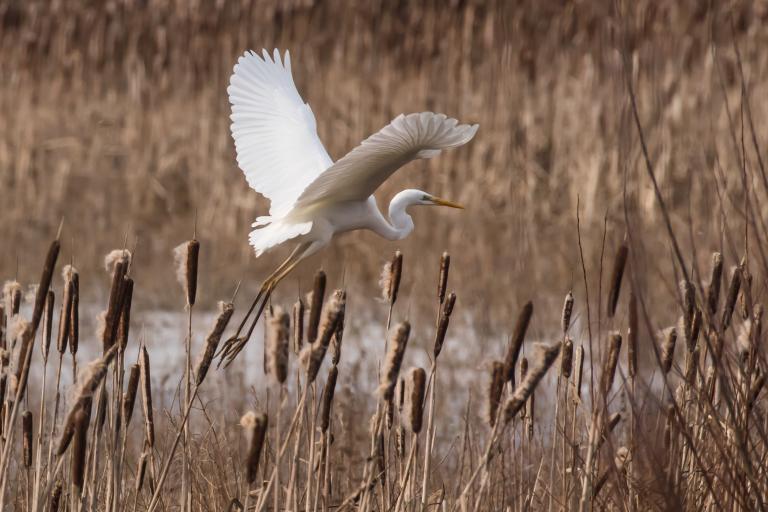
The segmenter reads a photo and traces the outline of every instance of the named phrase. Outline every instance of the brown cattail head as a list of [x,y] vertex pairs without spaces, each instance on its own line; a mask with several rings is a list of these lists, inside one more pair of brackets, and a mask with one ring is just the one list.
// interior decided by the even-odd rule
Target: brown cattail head
[[717,311],[722,280],[723,262],[723,257],[719,252],[715,252],[712,256],[711,276],[707,291],[707,310],[710,316],[714,316]]
[[404,321],[396,326],[392,332],[391,341],[381,376],[381,382],[378,390],[381,397],[389,402],[392,398],[410,333],[410,322]]
[[311,344],[304,349],[300,357],[304,365],[307,369],[308,382],[314,382],[319,370],[332,337],[336,331],[341,313],[345,307],[346,294],[342,293],[334,293],[326,306],[319,332],[319,337]]
[[495,361],[492,363],[491,376],[488,392],[487,413],[487,418],[491,428],[495,425],[498,409],[501,402],[501,398],[503,391],[504,385],[506,381],[504,371],[504,364],[500,361]]
[[514,384],[514,369],[517,363],[517,359],[519,355],[533,312],[533,304],[529,301],[524,306],[518,317],[513,334],[509,344],[505,359],[505,366],[506,380]]
[[198,359],[195,369],[195,382],[196,386],[200,386],[206,376],[216,352],[223,334],[234,312],[234,307],[232,303],[226,303],[222,301],[218,303],[219,313],[213,326],[206,338],[203,351]]
[[304,331],[304,317],[305,307],[303,301],[299,298],[293,307],[293,351],[295,354],[299,354],[302,348]]
[[321,269],[315,274],[313,289],[311,296],[309,319],[307,327],[307,342],[310,344],[314,343],[318,335],[318,327],[320,322],[326,285],[326,275]]
[[685,380],[689,386],[695,385],[698,368],[700,357],[700,351],[697,346],[692,352],[688,352],[686,357]]
[[561,347],[559,343],[552,346],[536,345],[534,359],[532,366],[515,389],[514,393],[506,401],[504,407],[504,414],[505,422],[509,422],[522,408],[548,370],[557,358]]
[[453,309],[455,305],[456,297],[455,292],[451,292],[443,302],[438,322],[433,353],[436,360],[440,353],[441,353]]
[[137,472],[135,484],[135,492],[138,493],[140,492],[143,486],[144,476],[145,478],[148,456],[148,450],[143,450],[138,463],[137,468]]
[[666,374],[670,371],[674,357],[674,353],[677,337],[677,330],[673,327],[668,329],[664,335],[664,338],[662,343],[660,355],[662,371]]
[[697,345],[701,327],[702,317],[701,311],[697,307],[694,311],[693,318],[691,324],[690,332],[689,337],[686,341],[686,345],[689,352],[693,352],[696,348]]
[[48,251],[37,290],[35,298],[32,321],[33,332],[36,333],[43,316],[45,304],[55,268],[60,249],[60,242],[57,238],[51,244]]
[[140,364],[133,364],[130,369],[128,384],[123,400],[123,408],[122,417],[126,430],[129,425],[132,417],[140,379]]
[[7,348],[6,335],[6,312],[4,303],[0,302],[0,349],[4,349]]
[[741,278],[742,282],[741,291],[739,297],[739,302],[741,315],[744,320],[750,318],[750,313],[752,296],[751,294],[753,278],[752,274],[749,273],[744,263],[742,261],[742,276]]
[[16,389],[12,389],[16,397],[23,398],[27,387],[29,372],[31,364],[32,347],[34,342],[35,333],[31,324],[24,321],[18,316],[16,321],[18,332],[16,337],[20,340],[20,344],[16,366],[15,379],[10,382],[15,385]]
[[121,352],[126,350],[129,336],[130,318],[132,303],[134,283],[133,279],[127,276],[124,279],[124,290],[123,305],[119,316],[117,330],[117,339]]
[[184,290],[187,306],[191,306],[195,304],[197,287],[198,269],[198,264],[200,244],[196,239],[192,239],[177,246],[174,250],[174,258],[176,269],[177,279]]
[[43,331],[41,349],[44,364],[47,362],[49,353],[52,336],[53,320],[55,305],[55,295],[53,290],[48,290],[43,321]]
[[114,343],[116,338],[118,321],[120,317],[124,298],[125,284],[125,277],[129,266],[130,258],[128,251],[124,250],[117,250],[109,253],[105,259],[105,265],[108,271],[111,267],[112,273],[112,280],[107,308],[104,318],[103,331],[100,327],[101,340],[104,353],[110,349]]
[[345,321],[346,292],[342,290],[334,290],[334,298],[340,305],[340,309],[338,318],[336,322],[336,328],[331,338],[330,347],[332,362],[333,365],[337,365],[340,360]]
[[[522,382],[525,378],[528,372],[529,363],[527,357],[522,357],[520,361],[520,381]],[[524,404],[521,410],[521,418],[526,420],[528,408]]]
[[62,275],[64,282],[61,309],[59,320],[59,328],[57,340],[57,350],[61,356],[66,350],[70,334],[70,327],[72,308],[72,301],[74,288],[73,277],[77,272],[75,268],[70,265],[66,265],[62,271]]
[[107,405],[109,402],[109,395],[106,386],[99,395],[99,400],[97,406],[97,411],[96,420],[95,424],[99,432],[101,432],[105,423],[107,415]]
[[723,330],[727,329],[729,327],[741,285],[741,270],[739,266],[733,266],[731,273],[731,277],[727,294],[721,322]]
[[58,512],[60,506],[63,489],[63,485],[61,481],[57,480],[55,484],[51,493],[49,512]]
[[321,412],[321,420],[320,424],[321,430],[324,434],[328,430],[330,423],[330,413],[338,375],[338,369],[334,364],[329,371],[328,377],[326,383],[323,393]]
[[79,345],[79,274],[75,271],[74,271],[71,278],[72,282],[72,294],[70,304],[69,322],[68,324],[69,332],[68,337],[70,354],[74,357],[77,353]]
[[450,265],[450,256],[448,252],[444,252],[441,256],[440,267],[440,271],[438,284],[437,295],[440,305],[444,302],[447,289],[447,285]]
[[271,375],[279,384],[283,384],[287,378],[288,368],[288,346],[290,333],[289,318],[288,313],[284,311],[282,307],[276,306],[267,319],[267,373]]
[[683,279],[679,285],[682,299],[684,324],[687,330],[689,331],[693,316],[696,302],[694,285],[690,281]]
[[87,414],[81,408],[75,413],[74,424],[74,438],[72,455],[71,474],[72,483],[78,491],[82,492],[83,487],[86,457],[87,441],[87,435],[89,419]]
[[33,417],[31,411],[27,410],[22,414],[22,423],[23,445],[22,454],[23,452],[23,461],[24,467],[28,469],[32,466],[33,452],[32,435],[33,437]]
[[573,291],[569,291],[565,298],[564,303],[561,319],[561,325],[563,334],[566,334],[569,328],[573,309],[574,303],[574,298],[572,292]]
[[566,380],[570,378],[572,372],[573,358],[573,341],[567,336],[563,343],[561,354],[561,364],[560,373],[562,377],[566,379]]
[[629,326],[627,332],[627,365],[629,377],[634,378],[637,374],[637,343],[639,326],[637,297],[633,286],[630,289],[628,319]]
[[142,345],[139,355],[141,394],[142,398],[145,423],[146,438],[150,447],[154,447],[155,436],[154,427],[151,388],[151,377],[149,356],[146,347]]
[[759,371],[756,376],[752,381],[750,387],[747,403],[748,409],[752,409],[757,401],[759,395],[765,384],[765,374]]
[[417,434],[421,431],[424,405],[424,400],[426,381],[426,372],[421,368],[417,367],[411,369],[408,374],[407,379],[405,399],[405,412],[404,419],[406,423],[406,427],[412,432]]
[[391,261],[387,262],[383,268],[379,283],[383,298],[393,306],[397,299],[402,273],[402,264],[403,258],[402,254],[399,250],[394,253]]
[[23,296],[21,284],[18,281],[14,280],[5,282],[3,288],[3,294],[5,305],[5,310],[9,313],[9,317],[15,316],[19,313]]
[[242,417],[240,422],[242,427],[246,430],[246,435],[248,439],[248,449],[246,459],[246,479],[249,484],[253,484],[256,479],[259,463],[268,424],[268,419],[266,415],[262,413],[257,414],[251,411],[247,413]]
[[616,254],[611,275],[607,309],[609,318],[614,316],[620,293],[620,291],[628,254],[628,248],[627,244],[623,242],[619,247]]
[[620,333],[615,332],[610,334],[609,339],[609,348],[603,365],[601,377],[601,384],[600,388],[604,398],[607,398],[614,381],[622,340]]

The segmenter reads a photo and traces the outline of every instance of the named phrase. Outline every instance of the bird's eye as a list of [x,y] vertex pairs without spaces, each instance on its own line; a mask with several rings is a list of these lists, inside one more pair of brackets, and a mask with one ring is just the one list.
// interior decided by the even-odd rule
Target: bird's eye
[[423,201],[431,201],[431,197],[427,195],[424,195],[422,198]]

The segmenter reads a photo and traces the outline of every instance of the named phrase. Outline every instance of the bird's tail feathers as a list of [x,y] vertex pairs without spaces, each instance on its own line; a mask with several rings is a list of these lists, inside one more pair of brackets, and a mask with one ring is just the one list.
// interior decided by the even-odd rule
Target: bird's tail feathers
[[254,248],[257,257],[273,247],[293,238],[309,233],[312,227],[313,223],[309,222],[289,223],[281,221],[272,221],[270,217],[260,217],[253,223],[253,227],[262,226],[250,232],[249,241]]

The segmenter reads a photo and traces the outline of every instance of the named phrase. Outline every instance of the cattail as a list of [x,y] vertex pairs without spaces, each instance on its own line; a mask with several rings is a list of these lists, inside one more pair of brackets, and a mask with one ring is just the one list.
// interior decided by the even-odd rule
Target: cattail
[[596,444],[595,449],[595,453],[599,452],[602,446],[609,436],[614,430],[621,420],[622,416],[619,412],[615,412],[609,417],[607,422],[604,426],[600,437]]
[[133,364],[130,369],[128,384],[123,400],[123,408],[122,415],[125,428],[129,427],[133,412],[140,379],[140,364]]
[[302,348],[303,342],[304,320],[304,313],[305,309],[303,301],[300,299],[293,305],[293,350],[295,354],[299,354]]
[[195,385],[200,386],[204,379],[209,369],[223,334],[234,312],[234,307],[232,303],[226,303],[222,301],[218,303],[219,313],[213,326],[206,338],[204,345],[204,349],[199,358],[194,372],[195,378]]
[[682,298],[683,308],[683,318],[684,336],[687,341],[690,337],[691,328],[694,314],[695,302],[695,290],[691,282],[684,279],[679,283]]
[[6,338],[6,322],[5,307],[3,303],[0,303],[0,349],[4,349],[7,347]]
[[23,461],[24,467],[28,469],[32,466],[33,454],[33,446],[32,442],[33,428],[33,417],[31,411],[27,410],[22,415],[22,423],[23,445],[22,454],[23,452]]
[[627,258],[628,254],[628,246],[623,242],[619,247],[615,257],[610,281],[610,285],[607,308],[608,308],[608,316],[613,317],[614,316],[620,293],[621,286]]
[[153,413],[151,389],[151,380],[149,356],[145,346],[141,346],[139,357],[140,370],[141,390],[145,423],[146,437],[150,447],[154,447],[155,436],[154,427]]
[[127,346],[129,336],[130,318],[132,303],[134,283],[133,279],[129,277],[125,277],[124,282],[124,293],[123,304],[118,321],[117,334],[117,338],[121,353],[123,352]]
[[309,344],[314,343],[318,335],[318,328],[320,321],[326,285],[326,275],[321,269],[315,274],[313,290],[311,297],[309,317],[309,322],[307,328],[307,340]]
[[392,342],[389,347],[381,377],[381,382],[378,390],[380,395],[384,400],[389,401],[392,399],[395,387],[410,333],[410,322],[404,321],[396,326],[391,337]]
[[718,252],[714,252],[712,256],[711,276],[707,292],[707,310],[710,316],[714,316],[717,311],[722,279],[723,261],[722,255]]
[[440,265],[440,272],[439,277],[437,294],[440,305],[444,302],[447,289],[447,285],[450,265],[450,256],[447,252],[443,252],[441,256]]
[[48,251],[37,290],[35,298],[32,320],[33,333],[37,331],[43,315],[45,304],[55,268],[60,249],[60,242],[56,238],[51,244]]
[[721,321],[723,330],[727,329],[730,324],[736,302],[738,297],[741,284],[741,270],[739,266],[733,266],[731,273],[731,278]]
[[631,378],[635,377],[637,373],[637,342],[639,325],[637,297],[633,286],[630,290],[628,313],[627,348],[627,361],[628,373]]
[[135,486],[135,492],[139,493],[143,487],[143,483],[146,472],[148,456],[148,451],[145,449],[141,454],[139,462],[137,466],[137,470]]
[[128,258],[125,256],[116,260],[113,265],[112,280],[107,309],[104,316],[103,331],[100,325],[100,330],[103,351],[106,352],[113,345],[117,331],[117,326],[122,307],[125,287],[124,285],[126,272],[128,267]]
[[12,317],[18,315],[20,310],[23,295],[21,284],[17,281],[14,280],[5,282],[3,288],[3,294],[5,303],[5,307],[10,314],[9,316]]
[[404,419],[406,422],[406,427],[416,435],[421,431],[422,426],[424,399],[426,379],[426,372],[421,368],[417,367],[411,369],[408,375],[406,387],[405,402],[405,412]]
[[609,347],[603,367],[602,371],[600,388],[604,397],[607,397],[613,384],[621,346],[622,342],[622,338],[620,334],[616,332],[610,334]]
[[664,434],[664,447],[666,450],[670,450],[674,436],[674,431],[675,411],[674,407],[671,403],[667,408],[666,415],[666,420]]
[[576,371],[573,374],[573,386],[575,393],[576,398],[581,398],[581,379],[584,373],[584,348],[580,344],[576,349],[573,366]]
[[246,430],[246,434],[249,440],[248,449],[246,459],[246,479],[249,484],[253,484],[256,479],[259,463],[265,437],[267,432],[268,420],[267,416],[263,413],[257,414],[251,411],[247,413],[242,417],[240,422],[242,427]]
[[760,372],[755,379],[752,380],[750,387],[747,404],[748,409],[752,409],[757,400],[758,397],[765,384],[765,377],[764,373]]
[[21,329],[16,338],[21,340],[16,368],[15,379],[16,388],[13,392],[20,398],[24,396],[27,387],[31,358],[31,352],[35,334],[31,324],[23,321],[19,318],[16,324],[21,324],[19,328]]
[[673,327],[668,329],[663,340],[661,350],[661,369],[666,375],[671,370],[672,362],[674,358],[674,353],[677,337],[676,329]]
[[694,311],[693,318],[691,323],[690,336],[687,340],[687,347],[689,352],[693,352],[696,348],[698,341],[701,325],[702,317],[701,312],[697,307]]
[[339,315],[336,324],[336,328],[331,338],[330,347],[332,364],[337,365],[340,361],[342,344],[345,322],[346,291],[341,290],[336,290],[334,293],[335,300],[339,301],[340,305]]
[[[103,428],[104,424],[106,420],[107,412],[107,405],[109,402],[109,394],[106,386],[99,395],[99,400],[97,406],[97,412],[95,425],[100,433]],[[118,420],[119,423],[119,417]]]
[[48,290],[45,307],[45,313],[43,319],[43,329],[41,349],[44,364],[47,362],[49,353],[52,336],[53,320],[55,301],[55,295],[53,290]]
[[280,384],[284,383],[287,377],[288,367],[288,346],[290,331],[288,313],[278,306],[273,311],[267,320],[267,373],[273,376],[276,381]]
[[487,419],[492,428],[495,424],[499,405],[500,405],[505,381],[504,366],[503,362],[495,361],[492,364],[491,378],[489,383],[487,408]]
[[504,413],[505,421],[508,422],[519,412],[533,392],[535,388],[559,355],[560,349],[560,343],[550,347],[539,344],[536,347],[535,363],[527,373],[525,377],[521,377],[521,381],[510,398],[508,398],[504,406]]
[[192,306],[195,304],[197,284],[198,263],[200,244],[196,239],[192,239],[177,246],[173,251],[176,270],[177,279],[184,290],[186,297],[187,306]]
[[79,345],[79,275],[77,272],[73,272],[71,280],[72,280],[72,294],[70,304],[71,308],[69,316],[69,332],[68,336],[70,353],[74,357],[77,353]]
[[64,285],[62,299],[61,310],[59,320],[59,329],[57,341],[57,350],[61,356],[66,350],[70,334],[70,326],[72,310],[72,302],[74,285],[73,282],[73,276],[77,271],[70,265],[66,265],[62,271],[62,276],[64,280]]
[[[528,372],[528,360],[526,357],[522,357],[520,363],[520,381],[523,382]],[[520,413],[521,419],[525,420],[527,417],[527,400],[520,409]]]
[[572,292],[573,291],[569,291],[564,301],[563,309],[561,319],[561,325],[563,334],[566,334],[569,328],[573,309],[574,303],[574,298]]
[[533,304],[529,301],[524,306],[518,317],[513,334],[509,344],[505,359],[505,370],[506,380],[514,384],[514,370],[524,339],[531,318],[533,313]]
[[563,343],[561,355],[561,364],[560,373],[562,377],[566,379],[566,380],[570,378],[572,372],[573,356],[573,341],[567,336]]
[[455,292],[451,292],[444,301],[443,301],[437,328],[433,353],[436,360],[442,350],[450,320],[451,315],[454,307],[455,306],[456,296]]
[[53,488],[51,495],[49,511],[52,512],[58,512],[60,506],[61,498],[63,490],[63,485],[61,481],[57,480]]
[[302,351],[301,359],[307,370],[307,374],[308,382],[314,382],[323,360],[331,339],[336,330],[341,312],[345,306],[345,294],[341,293],[338,294],[334,293],[327,305],[323,316],[323,320],[319,330],[319,337],[311,344]]
[[320,427],[323,434],[327,431],[330,424],[330,413],[338,375],[338,369],[334,364],[329,371],[328,377],[326,383],[323,393],[322,402]]
[[73,444],[73,451],[71,467],[71,476],[73,485],[80,491],[82,491],[84,480],[84,475],[86,458],[87,440],[87,434],[89,418],[81,408],[75,415],[75,424]]
[[688,353],[686,357],[685,380],[689,386],[694,386],[700,358],[700,352],[697,346],[693,351]]
[[379,284],[383,298],[392,306],[396,302],[400,284],[402,272],[402,262],[403,258],[402,254],[399,250],[394,253],[392,260],[386,263],[383,268],[379,281]]
[[751,306],[751,293],[753,277],[747,270],[742,262],[742,284],[739,299],[740,310],[743,321],[747,319],[751,316],[749,310]]

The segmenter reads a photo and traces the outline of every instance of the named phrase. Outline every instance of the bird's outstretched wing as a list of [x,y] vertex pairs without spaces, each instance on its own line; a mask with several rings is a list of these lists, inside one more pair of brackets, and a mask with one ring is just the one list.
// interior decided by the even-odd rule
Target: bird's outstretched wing
[[412,160],[420,158],[430,158],[439,154],[442,150],[463,145],[472,139],[478,129],[478,125],[458,124],[458,120],[430,112],[424,112],[399,116],[383,129],[366,139],[362,143],[323,172],[311,183],[305,189],[296,202],[295,208],[304,207],[317,202],[332,201],[365,200],[399,168]]
[[273,218],[282,217],[289,211],[306,187],[331,165],[332,161],[317,135],[315,117],[309,105],[304,103],[295,86],[291,72],[290,56],[287,50],[282,61],[279,51],[275,49],[272,59],[265,49],[261,57],[253,52],[246,52],[235,65],[228,89],[229,100],[232,106],[231,129],[235,143],[238,164],[243,171],[249,185],[271,201],[270,214]]

